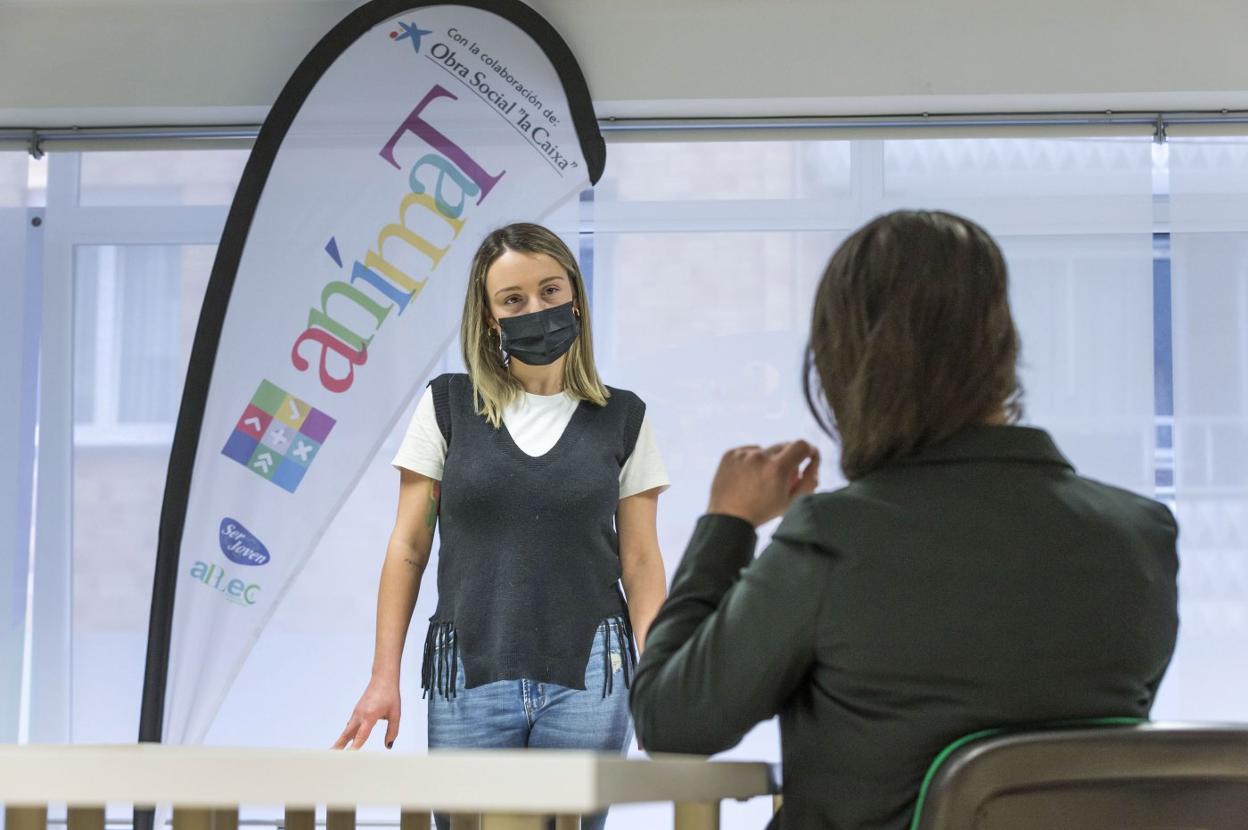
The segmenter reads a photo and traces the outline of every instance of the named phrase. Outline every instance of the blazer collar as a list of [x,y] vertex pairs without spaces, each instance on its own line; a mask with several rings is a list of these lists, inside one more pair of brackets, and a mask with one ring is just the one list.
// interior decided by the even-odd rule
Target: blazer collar
[[1074,471],[1073,465],[1061,452],[1047,432],[1037,428],[1013,426],[974,426],[966,428],[941,444],[925,449],[914,455],[894,463],[902,465],[988,461],[1012,461],[1060,465]]

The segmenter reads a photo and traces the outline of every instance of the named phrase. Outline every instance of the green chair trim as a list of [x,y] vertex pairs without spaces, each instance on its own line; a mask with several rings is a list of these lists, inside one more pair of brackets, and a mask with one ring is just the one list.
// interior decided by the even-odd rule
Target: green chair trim
[[1130,717],[1107,717],[1101,718],[1066,720],[1043,723],[1021,727],[1007,727],[989,728],[971,733],[954,740],[938,753],[925,774],[916,800],[914,813],[910,825],[910,830],[918,830],[922,811],[929,788],[941,766],[954,752],[971,743],[979,740],[1006,734],[1014,734],[1062,729],[1076,729],[1121,726],[1136,726],[1148,722],[1147,719]]

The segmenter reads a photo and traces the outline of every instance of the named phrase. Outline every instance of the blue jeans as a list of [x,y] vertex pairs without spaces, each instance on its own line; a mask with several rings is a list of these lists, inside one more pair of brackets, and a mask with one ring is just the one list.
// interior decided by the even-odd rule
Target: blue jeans
[[[623,753],[632,737],[626,678],[633,673],[628,649],[621,650],[622,620],[618,617],[603,621],[597,630],[585,674],[584,691],[530,680],[505,680],[466,689],[462,659],[456,661],[453,694],[430,693],[428,704],[428,740],[430,750],[523,748],[568,749]],[[606,822],[606,811],[582,818],[582,830],[601,830]],[[434,813],[438,830],[449,830],[449,816]],[[437,649],[451,648],[455,634],[451,633],[437,643]],[[608,662],[613,675],[606,674]]]

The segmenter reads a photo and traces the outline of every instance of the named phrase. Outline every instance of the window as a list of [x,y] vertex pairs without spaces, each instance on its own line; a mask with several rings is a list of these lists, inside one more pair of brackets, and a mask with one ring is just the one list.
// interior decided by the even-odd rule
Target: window
[[1168,390],[1171,416],[1159,418],[1160,443],[1169,443],[1169,493],[1180,523],[1180,582],[1181,622],[1178,649],[1158,697],[1157,716],[1171,719],[1246,720],[1244,688],[1248,683],[1248,665],[1230,656],[1248,653],[1248,140],[1220,138],[1172,139],[1168,153],[1168,184],[1171,327],[1166,333],[1172,344],[1172,388]]
[[167,206],[224,205],[230,202],[248,156],[246,150],[184,151],[172,150],[141,152],[94,152],[82,154],[79,203],[84,206]]
[[[682,554],[692,520],[704,510],[710,482],[722,451],[732,446],[804,437],[821,445],[821,488],[841,484],[836,448],[818,431],[801,398],[800,370],[813,292],[831,253],[850,231],[882,212],[901,207],[947,209],[980,222],[1001,242],[1011,270],[1013,308],[1023,342],[1022,373],[1028,422],[1046,426],[1083,472],[1148,495],[1153,493],[1154,436],[1152,278],[1152,153],[1148,140],[919,139],[889,141],[720,143],[611,146],[604,180],[594,193],[595,324],[603,343],[597,344],[607,382],[637,391],[646,401],[675,485],[661,498],[660,539],[670,573]],[[779,760],[778,729],[771,723],[758,726],[726,757]],[[769,805],[750,802],[722,806],[726,826],[763,826]],[[700,191],[673,193],[672,171],[695,170]],[[642,807],[618,811],[645,826]],[[650,192],[673,194],[662,200],[640,201]]]
[[75,277],[75,407],[76,443],[80,445],[167,443],[171,442],[185,370],[199,310],[216,247],[208,245],[83,245],[76,248]]
[[[213,182],[236,174],[247,153],[206,152],[154,154],[163,189],[159,196],[146,183],[145,153],[53,154],[39,183],[47,190],[48,216],[43,239],[45,376],[53,387],[70,377],[62,430],[59,404],[46,401],[40,439],[67,442],[73,450],[69,477],[55,485],[53,505],[43,509],[52,525],[63,515],[70,529],[65,549],[57,550],[49,539],[37,549],[45,570],[66,575],[36,592],[36,631],[49,632],[35,660],[64,661],[60,680],[66,712],[52,711],[41,693],[32,702],[32,739],[127,742],[136,738],[156,540],[166,469],[192,338],[234,182],[213,191],[196,188],[214,170]],[[54,565],[50,557],[63,557],[64,565]]]
[[30,180],[42,171],[42,165],[30,164],[24,152],[0,152],[0,253],[4,266],[5,296],[0,306],[0,375],[5,381],[5,404],[0,409],[0,563],[5,613],[0,616],[0,742],[13,743],[22,738],[22,702],[26,689],[29,624],[28,581],[30,575],[31,525],[33,506],[38,335],[35,313],[38,307],[38,264],[31,241],[37,234],[38,211],[33,208],[41,196]]
[[[875,215],[897,207],[942,207],[979,221],[1000,240],[1011,269],[1013,306],[1023,339],[1022,373],[1028,421],[1048,428],[1083,473],[1173,504],[1181,523],[1182,640],[1154,713],[1160,718],[1246,719],[1245,674],[1225,658],[1248,650],[1248,199],[1248,139],[1177,139],[1160,148],[1143,139],[918,139],[611,144],[604,180],[554,220],[580,253],[591,290],[599,364],[608,383],[635,390],[646,400],[674,483],[660,509],[660,536],[669,571],[674,571],[722,450],[738,444],[807,437],[824,449],[823,488],[840,483],[835,448],[819,434],[800,397],[800,370],[813,290],[829,255],[846,234]],[[73,450],[72,475],[57,485],[73,505],[72,537],[61,552],[50,541],[39,557],[65,557],[74,579],[34,600],[53,615],[58,603],[71,608],[72,657],[66,670],[68,735],[31,735],[42,740],[130,741],[136,733],[156,532],[170,444],[192,337],[229,199],[247,155],[236,151],[56,154],[40,165],[0,155],[0,209],[48,202],[44,247],[45,357],[72,378],[72,420],[61,426],[46,412],[40,440],[66,442]],[[389,438],[269,623],[209,734],[209,742],[323,747],[335,736],[368,677],[377,573],[393,517],[395,434]],[[415,680],[421,627],[437,601],[430,576],[415,611],[404,691],[409,701],[399,745],[413,751],[425,745]],[[733,755],[778,759],[776,728],[763,724]],[[767,804],[725,805],[725,825],[762,826]],[[644,823],[647,807],[618,811],[613,827]]]

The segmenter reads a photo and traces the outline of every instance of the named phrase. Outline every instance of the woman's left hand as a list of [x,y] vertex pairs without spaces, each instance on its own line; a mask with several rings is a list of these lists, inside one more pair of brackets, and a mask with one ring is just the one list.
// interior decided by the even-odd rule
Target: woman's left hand
[[803,439],[774,445],[765,449],[755,446],[741,447],[728,451],[723,457],[713,481],[708,512],[736,516],[757,527],[784,514],[795,497],[813,492],[816,488],[820,456],[817,449]]

